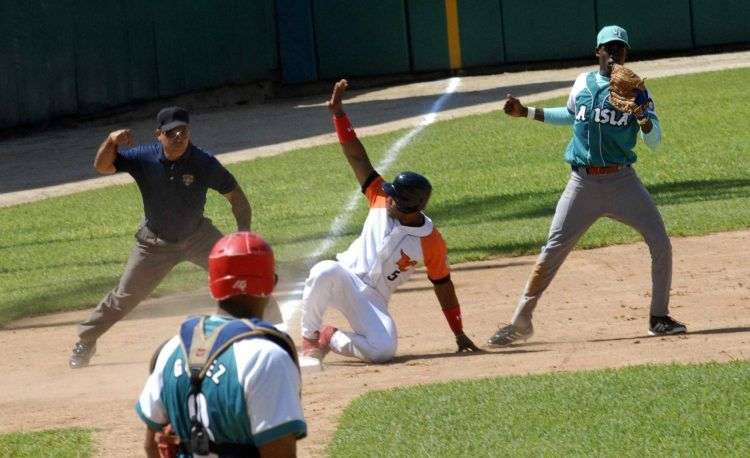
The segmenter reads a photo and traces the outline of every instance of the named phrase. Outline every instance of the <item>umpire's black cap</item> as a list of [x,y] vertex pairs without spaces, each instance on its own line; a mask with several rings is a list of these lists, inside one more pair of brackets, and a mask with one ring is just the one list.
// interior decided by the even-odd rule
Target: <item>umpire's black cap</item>
[[423,176],[414,172],[405,171],[398,174],[392,182],[383,183],[382,188],[387,195],[393,198],[399,211],[406,213],[412,213],[423,210],[427,204],[431,194],[432,187],[429,181]]
[[189,124],[189,116],[188,111],[183,108],[176,106],[168,107],[161,109],[157,116],[157,125],[158,129],[164,132],[171,130],[177,127]]

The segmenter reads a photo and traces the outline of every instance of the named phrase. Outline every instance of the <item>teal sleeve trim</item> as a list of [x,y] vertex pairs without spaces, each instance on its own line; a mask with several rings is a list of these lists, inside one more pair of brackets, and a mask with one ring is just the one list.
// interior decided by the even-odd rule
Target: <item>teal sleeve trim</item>
[[659,147],[661,140],[661,131],[660,124],[658,118],[654,115],[649,114],[649,118],[651,119],[653,125],[652,129],[648,134],[640,133],[641,137],[644,142],[650,149],[655,151]]
[[572,125],[574,122],[574,115],[565,107],[557,107],[553,108],[544,108],[544,122],[555,125]]
[[135,409],[137,413],[140,418],[147,426],[150,430],[158,432],[161,431],[164,425],[161,425],[155,422],[146,416],[141,409],[140,404],[136,401]]
[[254,436],[253,440],[256,446],[260,447],[290,434],[294,434],[297,439],[301,439],[307,436],[307,432],[306,423],[301,420],[293,420],[262,432]]

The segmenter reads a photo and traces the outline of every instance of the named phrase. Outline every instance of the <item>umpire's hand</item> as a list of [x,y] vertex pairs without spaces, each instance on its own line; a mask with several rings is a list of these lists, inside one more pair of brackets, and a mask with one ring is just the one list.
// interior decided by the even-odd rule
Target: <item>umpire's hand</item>
[[466,352],[481,352],[482,350],[477,347],[470,339],[466,334],[462,332],[455,335],[458,348],[457,353]]
[[119,146],[123,146],[134,147],[134,138],[132,130],[128,129],[122,129],[111,132],[108,137],[109,141],[113,144]]

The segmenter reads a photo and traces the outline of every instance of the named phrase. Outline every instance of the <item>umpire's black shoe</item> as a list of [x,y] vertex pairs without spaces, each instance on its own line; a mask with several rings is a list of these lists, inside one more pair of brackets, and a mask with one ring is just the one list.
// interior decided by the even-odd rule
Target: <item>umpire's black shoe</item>
[[651,316],[650,319],[649,334],[652,336],[659,336],[668,335],[683,334],[687,332],[686,325],[674,320],[669,316],[665,316],[661,317]]
[[69,365],[71,369],[76,369],[88,366],[90,360],[96,351],[96,342],[88,343],[80,341],[75,344],[69,360]]

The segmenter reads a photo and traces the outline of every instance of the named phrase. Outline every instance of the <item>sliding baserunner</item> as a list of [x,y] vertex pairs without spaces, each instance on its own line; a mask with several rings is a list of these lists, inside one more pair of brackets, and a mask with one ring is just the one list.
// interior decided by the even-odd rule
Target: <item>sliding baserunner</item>
[[[302,306],[303,355],[321,360],[329,351],[358,358],[370,362],[386,362],[394,357],[397,346],[396,326],[388,310],[389,298],[399,285],[406,281],[420,263],[424,264],[438,300],[456,340],[458,352],[479,350],[463,332],[460,307],[455,292],[447,262],[447,247],[441,235],[427,216],[423,213],[431,194],[431,185],[425,177],[413,172],[402,172],[391,182],[386,182],[374,169],[362,144],[357,138],[349,120],[343,110],[342,97],[348,84],[344,79],[335,84],[328,106],[333,115],[333,120],[344,154],[353,170],[370,208],[361,233],[345,252],[338,254],[336,260],[321,261],[312,268],[304,288]],[[343,313],[353,330],[345,331],[322,323],[324,312],[330,306]]]

